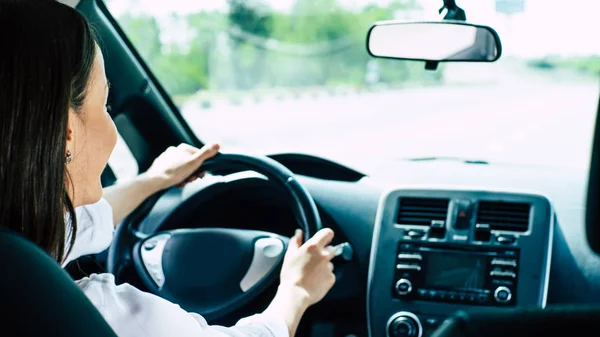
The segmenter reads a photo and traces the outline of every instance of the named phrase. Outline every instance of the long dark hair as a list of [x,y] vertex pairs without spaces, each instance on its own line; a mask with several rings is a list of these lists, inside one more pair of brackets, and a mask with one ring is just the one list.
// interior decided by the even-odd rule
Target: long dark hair
[[61,263],[75,241],[77,223],[73,204],[66,188],[73,189],[66,168],[66,144],[69,107],[80,114],[95,56],[96,40],[88,21],[76,10],[55,0],[1,0],[0,8],[0,85],[0,225],[22,234],[40,246]]

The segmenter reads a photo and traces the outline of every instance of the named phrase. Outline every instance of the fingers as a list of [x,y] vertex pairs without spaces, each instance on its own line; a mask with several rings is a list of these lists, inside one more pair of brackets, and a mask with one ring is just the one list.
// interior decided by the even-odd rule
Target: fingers
[[190,154],[194,154],[199,151],[201,150],[198,148],[185,143],[182,143],[176,147],[189,153]]
[[193,175],[189,177],[185,180],[185,183],[189,183],[194,181],[199,178],[201,178],[205,175],[201,174],[203,175],[198,174],[194,174],[196,175]]
[[193,175],[188,178],[182,182],[176,185],[176,187],[181,188],[185,187],[188,184],[198,179],[204,178],[205,176],[205,172],[200,172],[199,174]]
[[313,237],[309,239],[306,243],[309,246],[315,246],[319,249],[323,249],[324,248],[331,243],[334,237],[334,231],[328,228],[324,228],[317,232]]
[[[177,146],[177,149],[182,150],[194,156],[193,160],[201,162],[213,156],[218,152],[220,148],[220,144],[208,144],[199,149],[198,148],[185,143],[181,143],[181,144]],[[175,149],[173,146],[168,149]]]
[[288,246],[288,251],[293,251],[299,249],[302,244],[302,232],[303,234],[302,230],[298,229],[295,232],[294,236],[291,238],[290,239]]
[[[195,147],[188,144],[182,143],[176,149],[183,151],[191,155],[189,161],[186,165],[189,169],[194,170],[201,166],[203,162],[207,159],[212,157],[217,154],[220,148],[220,144],[212,144],[206,145],[199,149]],[[187,184],[199,178],[203,178],[206,172],[201,172],[199,173],[193,174],[177,185],[177,187],[182,188]]]
[[202,147],[198,152],[193,153],[194,157],[194,161],[200,163],[216,155],[220,148],[220,144],[209,144],[211,145],[206,145]]

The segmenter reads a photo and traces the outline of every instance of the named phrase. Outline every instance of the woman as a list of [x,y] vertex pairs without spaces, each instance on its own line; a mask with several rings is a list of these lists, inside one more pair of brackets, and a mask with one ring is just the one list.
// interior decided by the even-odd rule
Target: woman
[[[60,263],[72,258],[78,249],[79,236],[98,242],[97,228],[107,228],[128,210],[117,209],[114,220],[110,205],[102,198],[101,173],[116,142],[115,126],[106,110],[108,87],[104,71],[103,57],[87,21],[75,10],[52,0],[3,0],[0,4],[0,31],[2,35],[0,58],[0,128],[1,132],[0,163],[0,223],[24,235],[44,249]],[[275,298],[263,313],[243,319],[232,328],[209,326],[201,316],[183,311],[180,307],[154,295],[142,292],[126,284],[116,286],[111,275],[93,275],[77,283],[119,336],[282,336],[293,335],[306,308],[321,300],[335,281],[330,260],[335,255],[329,244],[334,233],[327,229],[319,232],[303,245],[300,232],[292,239],[282,267],[280,284]],[[219,146],[210,146],[200,150],[184,145],[166,151],[169,160],[157,160],[150,171],[141,177],[147,182],[125,189],[136,195],[136,188],[164,188],[184,182],[203,160],[217,152]]]

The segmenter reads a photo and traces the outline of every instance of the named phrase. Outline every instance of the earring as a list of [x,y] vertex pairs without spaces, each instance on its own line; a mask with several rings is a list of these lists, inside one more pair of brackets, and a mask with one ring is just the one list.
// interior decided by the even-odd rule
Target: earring
[[72,160],[72,154],[70,150],[67,150],[66,157],[66,163],[69,164]]

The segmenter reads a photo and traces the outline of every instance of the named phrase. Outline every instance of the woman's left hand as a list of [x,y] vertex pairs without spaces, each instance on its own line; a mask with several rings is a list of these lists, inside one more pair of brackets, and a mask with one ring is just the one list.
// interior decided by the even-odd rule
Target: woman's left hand
[[152,179],[157,181],[159,185],[159,189],[165,189],[174,186],[183,187],[188,183],[202,177],[204,173],[193,175],[206,159],[213,157],[219,150],[220,146],[217,144],[206,145],[200,149],[183,143],[176,147],[170,147],[155,159],[153,163],[145,174]]

